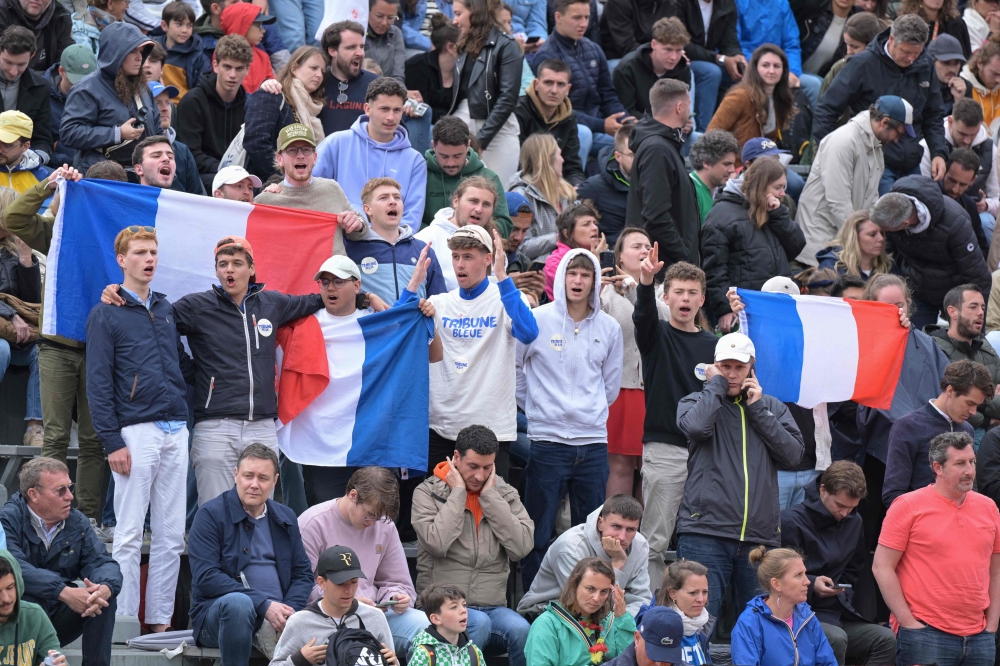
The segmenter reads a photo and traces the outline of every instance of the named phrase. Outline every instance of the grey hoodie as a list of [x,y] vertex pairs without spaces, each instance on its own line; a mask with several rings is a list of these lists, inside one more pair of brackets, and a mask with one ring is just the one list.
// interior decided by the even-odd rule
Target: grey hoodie
[[[548,606],[549,602],[557,600],[574,566],[584,558],[598,557],[610,563],[611,559],[603,548],[597,528],[597,521],[603,507],[599,507],[588,516],[585,523],[571,528],[558,537],[549,548],[528,592],[523,596],[516,610],[522,614],[541,614]],[[616,583],[624,590],[628,613],[635,617],[642,605],[650,603],[649,590],[648,563],[649,547],[646,538],[637,532],[629,549],[625,566],[620,570],[615,569]]]
[[305,662],[299,650],[315,637],[317,645],[327,644],[329,638],[342,626],[353,628],[363,627],[382,643],[391,650],[395,649],[384,611],[361,603],[355,600],[350,611],[337,623],[323,611],[320,605],[321,600],[316,600],[291,616],[279,638],[269,666],[296,666]]

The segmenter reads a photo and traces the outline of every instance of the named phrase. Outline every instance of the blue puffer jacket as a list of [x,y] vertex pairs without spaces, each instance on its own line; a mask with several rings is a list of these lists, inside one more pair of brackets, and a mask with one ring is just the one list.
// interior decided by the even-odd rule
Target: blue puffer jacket
[[797,76],[802,74],[802,62],[799,27],[787,0],[736,0],[738,15],[738,36],[744,55],[749,63],[754,50],[765,43],[773,43],[779,46],[785,51],[789,64],[789,70]]
[[837,666],[836,658],[819,621],[807,603],[796,604],[793,614],[793,627],[789,628],[786,622],[774,617],[766,603],[764,595],[759,595],[750,601],[738,620],[731,637],[731,662],[744,666]]
[[[395,303],[406,288],[413,273],[420,254],[426,243],[415,238],[409,225],[403,224],[400,228],[400,236],[395,244],[390,244],[370,228],[366,237],[360,241],[352,241],[345,236],[345,244],[348,257],[358,265],[364,275],[363,282],[366,291],[374,293],[387,303]],[[435,252],[429,251],[431,262],[424,283],[418,288],[418,298],[424,298],[448,291]]]
[[577,41],[553,32],[542,46],[537,51],[531,65],[536,74],[538,65],[546,60],[554,58],[564,61],[571,69],[571,87],[569,96],[577,122],[586,125],[595,133],[604,133],[604,119],[613,114],[627,111],[620,102],[614,88],[604,52],[598,44],[585,37]]

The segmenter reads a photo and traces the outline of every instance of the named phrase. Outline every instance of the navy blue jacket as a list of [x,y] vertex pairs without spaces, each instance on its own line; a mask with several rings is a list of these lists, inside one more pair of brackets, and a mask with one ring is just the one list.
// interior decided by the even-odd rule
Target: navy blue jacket
[[314,584],[312,567],[304,549],[295,513],[288,507],[268,499],[265,507],[270,527],[278,575],[284,596],[281,600],[270,600],[263,592],[245,588],[238,575],[250,564],[250,547],[255,526],[243,506],[234,487],[202,505],[195,517],[188,538],[188,554],[192,576],[192,603],[190,614],[194,636],[199,637],[207,614],[215,600],[227,594],[241,592],[251,598],[257,611],[255,630],[259,629],[271,601],[279,601],[298,611],[304,608]]
[[49,163],[55,168],[67,164],[72,164],[75,156],[75,151],[63,148],[59,143],[59,131],[66,99],[59,88],[60,77],[58,73],[59,63],[55,63],[46,71],[45,76],[49,86],[50,123],[53,151]]
[[[199,174],[198,167],[192,152],[185,144],[172,139],[171,144],[174,151],[176,166],[175,177],[170,189],[181,192],[200,195],[205,195],[206,191]],[[174,128],[170,128],[169,132],[172,134]]]
[[617,97],[604,53],[599,45],[585,37],[577,41],[553,32],[536,53],[531,63],[533,70],[537,75],[537,66],[546,60],[554,58],[564,61],[571,69],[571,88],[569,96],[577,122],[586,125],[595,133],[604,133],[604,119],[613,114],[627,111]]
[[626,210],[629,188],[629,178],[623,174],[617,161],[613,158],[607,162],[603,171],[586,179],[577,189],[577,199],[591,199],[600,214],[600,230],[605,236],[609,247],[613,247],[625,225]]
[[23,599],[39,604],[51,615],[61,604],[57,597],[66,586],[75,586],[75,581],[86,578],[96,584],[106,584],[111,590],[114,597],[121,591],[123,579],[118,563],[109,554],[105,543],[99,540],[87,517],[77,509],[72,509],[62,530],[47,550],[31,523],[26,499],[18,492],[0,510],[0,522],[6,536],[8,551],[18,560],[25,585]]
[[186,377],[193,383],[194,374],[193,363],[181,345],[171,304],[162,293],[152,292],[151,311],[125,291],[120,290],[125,305],[121,307],[99,303],[90,312],[87,322],[87,390],[94,427],[108,455],[126,446],[120,430],[130,425],[155,421],[188,421]]

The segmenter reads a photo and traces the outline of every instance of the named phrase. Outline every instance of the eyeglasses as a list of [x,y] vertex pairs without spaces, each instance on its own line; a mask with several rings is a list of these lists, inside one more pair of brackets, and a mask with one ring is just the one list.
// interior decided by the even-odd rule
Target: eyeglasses
[[343,104],[347,102],[348,98],[346,91],[348,88],[348,83],[342,81],[338,81],[338,87],[339,93],[336,99],[338,104]]
[[389,16],[381,13],[372,13],[371,17],[378,21],[387,21],[391,24],[396,23],[398,19],[398,15],[393,15]]
[[46,488],[45,486],[37,485],[33,487],[35,487],[53,491],[57,496],[62,497],[66,495],[67,493],[72,494],[74,493],[76,484],[72,483],[66,486],[62,486],[55,488]]
[[329,288],[331,285],[336,288],[341,288],[347,284],[354,282],[354,278],[343,279],[339,278],[327,279],[329,278],[320,278],[317,282],[325,289]]
[[156,231],[155,227],[149,226],[145,226],[133,225],[126,228],[129,233],[136,234],[140,232],[140,231],[144,231],[155,235]]
[[293,157],[298,156],[308,157],[313,155],[316,152],[314,147],[310,146],[302,146],[298,147],[286,147],[283,152]]
[[25,144],[21,139],[13,143],[9,143],[0,141],[0,151],[5,152],[15,149],[19,148]]

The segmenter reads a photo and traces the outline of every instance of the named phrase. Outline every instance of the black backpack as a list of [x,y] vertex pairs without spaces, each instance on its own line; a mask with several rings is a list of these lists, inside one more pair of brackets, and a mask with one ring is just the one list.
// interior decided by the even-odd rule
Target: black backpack
[[385,662],[381,652],[383,647],[373,634],[366,630],[360,617],[356,616],[359,623],[359,628],[342,627],[331,636],[328,642],[326,661],[326,666],[384,666]]

